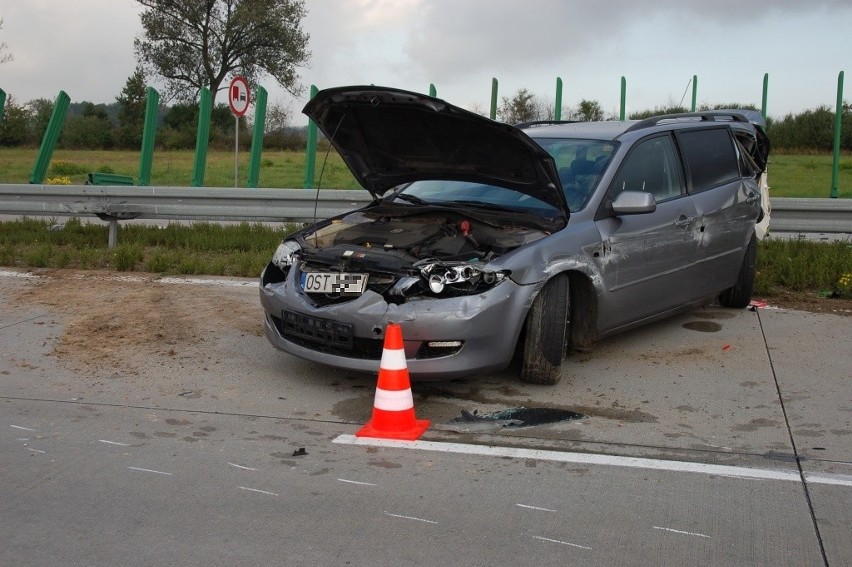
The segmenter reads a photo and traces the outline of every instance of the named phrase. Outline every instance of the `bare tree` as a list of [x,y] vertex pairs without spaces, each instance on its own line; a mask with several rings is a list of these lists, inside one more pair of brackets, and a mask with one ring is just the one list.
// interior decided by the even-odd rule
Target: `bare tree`
[[214,100],[229,73],[238,72],[254,84],[263,76],[269,75],[293,95],[299,92],[297,68],[306,64],[310,56],[307,47],[309,36],[301,28],[301,21],[305,15],[304,0],[137,0],[145,9],[140,16],[145,35],[134,42],[137,59],[142,63],[149,75],[157,75],[165,78],[167,94],[181,100],[191,100],[202,87],[209,87]]
[[[0,42],[0,64],[1,64],[13,61],[14,57],[8,50],[8,44],[5,42]],[[2,30],[4,21],[3,18],[0,18],[0,30]]]

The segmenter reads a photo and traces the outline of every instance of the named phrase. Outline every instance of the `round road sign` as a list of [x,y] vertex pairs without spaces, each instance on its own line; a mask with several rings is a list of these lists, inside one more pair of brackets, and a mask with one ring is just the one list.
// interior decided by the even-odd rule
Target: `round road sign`
[[229,106],[232,112],[235,116],[240,117],[244,115],[248,109],[250,101],[250,94],[247,80],[241,76],[236,76],[231,81],[228,93]]

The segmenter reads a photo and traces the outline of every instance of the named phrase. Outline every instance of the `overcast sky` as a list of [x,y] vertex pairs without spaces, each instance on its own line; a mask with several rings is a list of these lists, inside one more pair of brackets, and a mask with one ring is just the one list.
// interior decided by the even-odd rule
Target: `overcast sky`
[[[760,106],[764,73],[769,73],[768,113],[777,117],[824,105],[835,108],[838,73],[852,62],[852,0],[597,0],[308,0],[303,28],[310,36],[311,63],[299,73],[306,93],[295,99],[269,79],[262,83],[269,93],[269,103],[289,106],[295,112],[294,124],[305,122],[298,114],[307,99],[307,87],[313,84],[320,88],[352,84],[379,84],[427,93],[432,82],[440,98],[471,110],[489,111],[492,76],[498,79],[501,99],[524,87],[544,100],[555,101],[556,77],[563,79],[563,106],[575,106],[582,99],[598,100],[607,113],[618,114],[621,77],[627,77],[627,112],[681,103],[688,107],[691,101],[691,77],[698,75],[698,102],[710,104],[737,102]],[[64,89],[74,101],[113,102],[136,66],[132,40],[141,33],[138,4],[131,0],[0,0],[0,18],[5,19],[0,38],[15,59],[0,66],[0,86],[20,104],[36,98],[53,98]]]

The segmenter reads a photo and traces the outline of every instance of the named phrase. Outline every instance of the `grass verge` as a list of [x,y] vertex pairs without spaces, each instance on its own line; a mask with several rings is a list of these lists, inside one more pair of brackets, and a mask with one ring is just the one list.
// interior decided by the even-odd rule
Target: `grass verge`
[[119,244],[110,250],[107,246],[108,226],[84,223],[78,219],[72,218],[63,225],[40,220],[26,219],[0,223],[0,265],[21,268],[50,268],[109,269],[119,271],[140,271],[165,274],[214,275],[249,277],[258,276],[285,234],[295,229],[295,225],[289,225],[277,230],[261,224],[222,225],[206,223],[183,224],[171,223],[163,227],[121,224],[117,240]]
[[[159,227],[125,223],[120,225],[117,247],[107,248],[108,229],[106,225],[83,223],[74,217],[63,225],[35,219],[24,219],[0,223],[0,265],[27,269],[40,268],[107,269],[125,272],[140,271],[163,274],[210,275],[255,277],[259,275],[284,235],[295,229],[295,224],[278,229],[260,224],[221,225],[207,223],[175,224]],[[787,240],[769,238],[759,244],[755,295],[770,296],[786,293],[807,293],[829,297],[852,298],[852,244],[845,242],[828,243],[793,239]]]
[[[770,156],[769,170],[770,195],[776,197],[826,198],[830,196],[833,158],[830,154],[805,154],[775,153]],[[69,184],[83,184],[87,173],[97,171],[127,175],[135,178],[138,174],[139,152],[112,150],[57,150],[53,155],[47,178],[66,178]],[[262,158],[258,186],[272,188],[300,188],[304,185],[305,152],[279,151],[265,151]],[[189,186],[193,177],[195,152],[185,151],[158,151],[154,154],[151,184],[155,186]],[[336,151],[318,151],[314,180],[321,188],[336,189],[355,189],[359,186]],[[9,184],[28,183],[37,152],[34,148],[0,148],[0,183]],[[234,152],[210,150],[207,155],[205,185],[215,187],[234,187]],[[852,156],[843,154],[839,164],[839,197],[852,199]],[[239,186],[246,186],[249,154],[242,151],[239,156]]]

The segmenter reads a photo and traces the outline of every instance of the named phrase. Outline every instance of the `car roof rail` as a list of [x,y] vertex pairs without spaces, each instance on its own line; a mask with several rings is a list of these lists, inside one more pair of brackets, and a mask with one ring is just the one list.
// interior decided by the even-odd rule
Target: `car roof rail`
[[575,120],[539,120],[537,121],[530,121],[518,123],[514,124],[515,127],[521,129],[532,127],[551,125],[570,124],[580,122]]
[[659,125],[663,123],[700,122],[740,122],[749,123],[750,121],[745,115],[743,110],[714,110],[712,111],[707,111],[688,113],[667,114],[650,117],[639,121],[627,128],[624,133],[635,131]]

